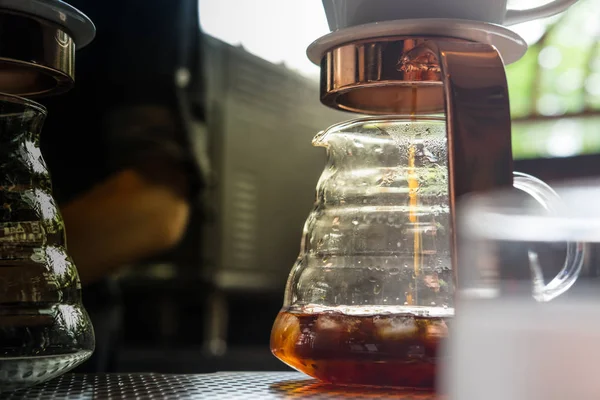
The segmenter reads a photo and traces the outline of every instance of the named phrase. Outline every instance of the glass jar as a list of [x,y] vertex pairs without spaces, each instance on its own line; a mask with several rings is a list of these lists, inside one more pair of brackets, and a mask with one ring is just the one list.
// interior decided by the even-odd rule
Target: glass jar
[[[446,122],[443,117],[409,117],[396,116],[358,119],[333,126],[314,137],[313,145],[327,148],[328,162],[318,183],[316,205],[305,223],[300,255],[289,276],[283,307],[274,324],[271,337],[272,353],[290,366],[320,380],[333,383],[432,388],[435,383],[440,354],[440,344],[447,336],[454,310],[455,281],[452,260],[452,231],[448,187],[448,162]],[[516,187],[536,197],[534,191],[552,191],[535,178],[519,174]],[[579,258],[568,259],[564,281],[572,282],[577,278]]]
[[0,95],[0,223],[0,392],[22,388],[51,379],[73,368],[87,359],[94,350],[94,332],[88,315],[81,302],[81,286],[75,265],[66,252],[65,228],[61,216],[52,196],[50,177],[40,151],[39,136],[47,111],[35,102],[14,96]]

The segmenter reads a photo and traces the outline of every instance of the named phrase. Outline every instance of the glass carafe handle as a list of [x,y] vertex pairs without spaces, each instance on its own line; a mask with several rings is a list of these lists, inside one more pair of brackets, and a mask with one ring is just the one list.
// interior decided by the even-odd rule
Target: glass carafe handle
[[578,1],[579,0],[555,0],[535,8],[519,10],[507,10],[504,22],[504,25],[508,26],[533,20],[552,16],[562,12]]
[[[584,254],[584,248],[583,243],[577,242],[569,242],[567,245],[566,259],[562,269],[555,278],[546,285],[543,280],[542,273],[538,260],[537,254],[533,251],[529,250],[529,257],[533,278],[533,297],[538,301],[549,301],[557,297],[568,290],[576,281],[583,266]],[[514,172],[514,187],[525,192],[531,196],[550,212],[556,211],[553,206],[560,201],[560,197],[552,188],[542,181],[532,176],[522,173]]]

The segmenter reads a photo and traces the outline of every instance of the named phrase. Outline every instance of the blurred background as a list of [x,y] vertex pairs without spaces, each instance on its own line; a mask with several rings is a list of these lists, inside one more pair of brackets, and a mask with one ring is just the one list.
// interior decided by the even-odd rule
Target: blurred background
[[[325,152],[310,145],[316,132],[353,116],[325,108],[319,101],[319,68],[308,61],[304,53],[308,44],[329,31],[320,0],[198,0],[100,2],[91,0],[74,0],[69,2],[90,16],[98,28],[96,42],[78,53],[77,83],[74,92],[46,102],[50,113],[42,137],[42,148],[53,178],[55,195],[65,218],[70,249],[82,277],[84,304],[92,316],[98,339],[97,353],[82,369],[112,372],[163,372],[192,373],[233,370],[284,370],[288,368],[271,356],[268,344],[271,325],[281,305],[286,278],[298,254],[303,224],[312,206],[316,182],[324,167]],[[531,46],[525,57],[507,68],[512,112],[515,169],[551,182],[600,174],[600,23],[600,0],[582,0],[562,15],[513,27]],[[526,8],[548,2],[543,0],[513,1],[513,8]],[[599,276],[593,267],[596,251],[587,260],[585,275]]]

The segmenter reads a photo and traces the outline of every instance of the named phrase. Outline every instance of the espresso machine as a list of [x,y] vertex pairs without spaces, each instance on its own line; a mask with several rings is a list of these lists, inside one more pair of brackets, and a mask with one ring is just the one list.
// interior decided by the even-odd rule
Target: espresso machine
[[[320,100],[326,107],[369,116],[341,123],[319,132],[312,144],[326,149],[329,161],[319,181],[315,206],[305,224],[299,257],[289,276],[282,310],[275,321],[271,337],[273,355],[294,368],[327,383],[434,388],[441,355],[439,348],[451,329],[455,295],[463,289],[464,258],[458,245],[457,204],[466,195],[514,187],[538,200],[555,196],[551,188],[534,177],[512,171],[511,122],[505,65],[518,61],[528,49],[524,40],[505,26],[557,14],[577,1],[554,1],[529,10],[507,10],[507,1],[435,0],[323,0],[331,32],[308,46],[308,57],[321,68]],[[533,299],[548,302],[573,286],[582,267],[582,247],[571,243],[562,272],[547,285],[534,288]],[[526,249],[505,260],[510,269],[500,271],[507,278],[531,278]]]
[[23,388],[51,379],[75,367],[90,357],[94,349],[94,333],[89,317],[81,302],[81,286],[76,268],[66,249],[65,230],[60,213],[52,197],[52,188],[48,171],[40,151],[39,136],[46,114],[45,108],[33,100],[41,97],[57,95],[67,91],[74,85],[75,69],[75,51],[84,47],[92,41],[95,35],[95,28],[91,20],[78,10],[59,0],[0,0],[0,201],[2,208],[0,219],[0,392]]

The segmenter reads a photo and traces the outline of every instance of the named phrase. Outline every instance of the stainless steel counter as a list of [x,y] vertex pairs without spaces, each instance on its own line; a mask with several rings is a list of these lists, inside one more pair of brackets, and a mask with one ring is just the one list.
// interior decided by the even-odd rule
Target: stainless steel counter
[[224,372],[223,373],[192,375],[146,374],[79,375],[75,374],[67,374],[57,379],[24,391],[0,394],[0,399],[34,399],[45,400],[64,399],[93,400],[104,399],[110,400],[123,399],[233,399],[254,400],[283,399],[389,399],[418,400],[435,399],[435,395],[428,393],[410,393],[385,389],[350,389],[321,384],[299,373],[291,372]]

